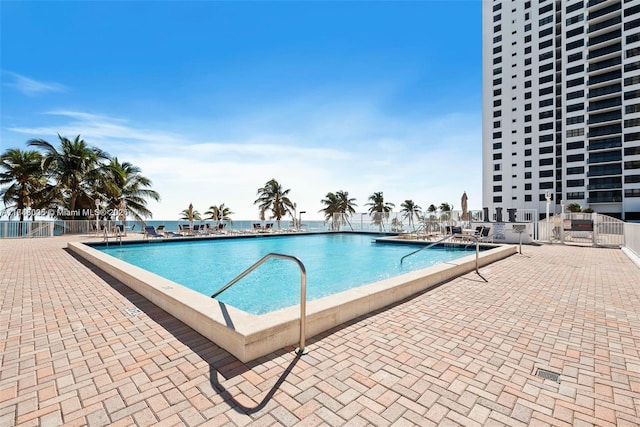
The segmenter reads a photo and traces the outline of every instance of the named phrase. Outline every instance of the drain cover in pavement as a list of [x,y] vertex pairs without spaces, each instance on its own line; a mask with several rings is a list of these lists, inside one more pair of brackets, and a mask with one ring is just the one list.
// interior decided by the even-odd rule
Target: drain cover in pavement
[[127,308],[123,311],[130,317],[136,317],[141,314],[142,314],[142,311],[140,309],[136,308]]
[[541,377],[542,378],[551,380],[558,383],[560,382],[560,375],[556,373],[546,370],[542,369],[538,369],[537,372],[537,376]]

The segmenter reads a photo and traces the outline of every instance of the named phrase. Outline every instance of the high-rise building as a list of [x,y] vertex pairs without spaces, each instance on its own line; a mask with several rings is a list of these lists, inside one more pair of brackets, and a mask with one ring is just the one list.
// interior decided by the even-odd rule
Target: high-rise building
[[640,0],[484,0],[483,5],[483,205],[493,214],[496,208],[537,209],[541,218],[545,215],[547,193],[552,198],[551,213],[561,211],[561,204],[576,203],[597,212],[628,220],[640,220]]

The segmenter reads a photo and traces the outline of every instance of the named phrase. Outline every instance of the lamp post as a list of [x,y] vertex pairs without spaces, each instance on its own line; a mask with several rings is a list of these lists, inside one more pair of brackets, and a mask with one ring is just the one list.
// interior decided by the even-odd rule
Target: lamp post
[[95,209],[96,225],[96,234],[100,233],[99,232],[99,214],[98,216],[99,210],[100,201],[97,197],[95,200],[96,211]]
[[307,212],[305,211],[300,211],[299,213],[299,217],[298,228],[301,229],[302,229],[302,224],[301,222],[302,214],[304,214]]
[[565,208],[564,201],[562,198],[560,202],[561,204],[561,230],[560,228],[561,234],[561,241],[564,245],[564,226],[565,212]]
[[552,194],[551,191],[547,190],[545,194],[546,204],[546,219],[547,223],[549,221],[550,209],[551,198]]

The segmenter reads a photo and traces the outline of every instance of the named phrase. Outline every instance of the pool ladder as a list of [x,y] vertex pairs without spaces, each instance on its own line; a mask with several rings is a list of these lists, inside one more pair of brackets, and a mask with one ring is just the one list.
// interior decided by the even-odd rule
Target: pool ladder
[[[451,234],[437,241],[423,247],[406,255],[401,258],[401,266],[404,260],[404,259],[421,251],[432,247],[447,240],[454,238],[462,238],[467,239],[469,238],[474,240],[476,248],[475,249],[476,256],[475,259],[475,273],[482,277],[479,272],[479,239],[476,235],[456,234]],[[466,245],[465,248],[470,245]]]
[[[120,245],[122,245],[122,233],[120,227],[116,226],[115,231],[115,239],[119,241]],[[109,227],[105,225],[103,233],[103,242],[107,242],[106,243],[107,248],[109,244],[109,235],[108,231]]]
[[269,253],[263,257],[213,294],[212,293],[211,298],[215,298],[220,294],[245,277],[263,263],[272,258],[277,258],[295,262],[298,266],[301,273],[300,296],[300,341],[299,346],[296,350],[297,355],[301,355],[305,354],[306,311],[306,268],[299,258],[289,255],[274,253]]

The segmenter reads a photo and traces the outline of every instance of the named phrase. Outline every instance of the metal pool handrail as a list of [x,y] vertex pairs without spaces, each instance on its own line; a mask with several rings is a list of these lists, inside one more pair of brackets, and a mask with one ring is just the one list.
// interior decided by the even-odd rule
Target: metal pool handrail
[[439,240],[421,248],[406,255],[401,258],[401,266],[404,259],[416,253],[434,246],[447,240],[455,237],[464,238],[470,238],[474,240],[476,245],[475,272],[480,275],[478,267],[479,265],[479,239],[476,235],[454,234],[445,236],[445,237]]
[[306,314],[306,268],[299,258],[289,255],[274,253],[269,253],[259,260],[213,294],[212,293],[211,298],[214,298],[226,290],[246,276],[270,258],[276,258],[283,259],[295,262],[300,269],[301,273],[300,302],[300,341],[299,348],[295,350],[297,354],[304,354],[305,344]]

